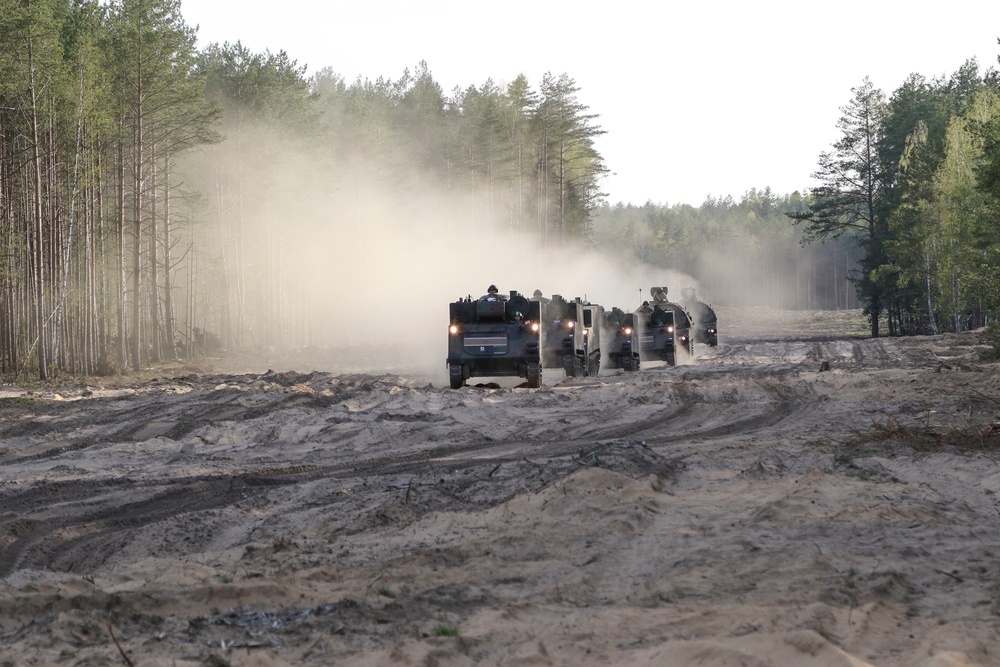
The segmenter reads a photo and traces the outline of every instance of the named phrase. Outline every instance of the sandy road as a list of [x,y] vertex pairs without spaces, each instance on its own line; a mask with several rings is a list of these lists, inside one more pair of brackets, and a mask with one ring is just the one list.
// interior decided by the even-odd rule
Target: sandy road
[[290,372],[181,374],[136,384],[0,391],[0,664],[125,664],[109,627],[133,664],[609,664],[698,664],[901,665],[991,664],[1000,651],[1000,591],[995,564],[1000,548],[1000,472],[994,448],[1000,404],[996,366],[974,334],[915,339],[867,339],[785,326],[777,337],[745,321],[719,347],[700,349],[697,364],[571,379],[548,377],[542,390],[472,387],[455,391],[405,376]]

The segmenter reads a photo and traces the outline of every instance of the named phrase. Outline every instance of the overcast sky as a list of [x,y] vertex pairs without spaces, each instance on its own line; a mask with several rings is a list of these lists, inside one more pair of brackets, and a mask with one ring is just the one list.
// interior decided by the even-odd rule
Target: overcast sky
[[542,0],[483,3],[460,0],[243,1],[181,0],[186,23],[199,26],[199,44],[240,41],[253,51],[284,51],[312,74],[327,65],[350,82],[359,77],[396,79],[423,59],[446,93],[491,79],[504,84],[523,72],[536,91],[545,72],[570,75],[580,87],[579,101],[586,104],[606,133],[596,143],[611,172],[603,186],[610,202],[699,205],[710,195],[739,197],[752,187],[769,187],[780,195],[810,188],[819,153],[834,143],[840,111],[866,76],[888,96],[914,71],[930,78],[949,75],[974,56],[982,69],[999,66],[1000,8],[999,0],[953,0],[944,4],[879,0],[845,0],[815,3],[778,1],[640,2],[589,3]]

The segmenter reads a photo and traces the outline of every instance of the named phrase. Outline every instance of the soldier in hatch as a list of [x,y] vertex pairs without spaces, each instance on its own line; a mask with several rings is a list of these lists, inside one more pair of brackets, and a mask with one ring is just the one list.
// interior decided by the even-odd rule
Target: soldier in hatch
[[539,302],[543,306],[551,301],[550,299],[544,297],[542,291],[536,288],[530,300]]
[[481,297],[481,300],[494,301],[499,300],[503,298],[498,293],[498,289],[495,284],[492,284],[488,287],[487,294]]

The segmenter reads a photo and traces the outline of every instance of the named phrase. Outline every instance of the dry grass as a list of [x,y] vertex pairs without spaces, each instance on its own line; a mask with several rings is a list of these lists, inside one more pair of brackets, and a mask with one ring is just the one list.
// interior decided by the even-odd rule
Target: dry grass
[[1000,421],[985,425],[969,425],[938,428],[928,424],[906,425],[894,418],[888,418],[883,421],[876,420],[869,429],[862,431],[855,431],[852,438],[844,443],[848,448],[855,448],[870,444],[889,441],[905,445],[916,451],[923,452],[937,451],[949,447],[965,452],[982,451],[991,451],[1000,449]]
[[721,336],[726,337],[756,336],[786,338],[796,337],[837,336],[852,338],[870,336],[870,326],[864,312],[860,309],[836,311],[788,310],[760,307],[756,308],[744,307],[716,307],[719,318]]

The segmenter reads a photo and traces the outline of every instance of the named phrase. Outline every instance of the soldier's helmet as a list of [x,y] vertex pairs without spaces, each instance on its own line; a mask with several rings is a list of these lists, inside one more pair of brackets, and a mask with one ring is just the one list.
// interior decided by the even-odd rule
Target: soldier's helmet
[[495,284],[491,284],[488,289],[488,293],[493,294],[497,293],[498,289]]
[[542,294],[541,290],[537,289],[533,292],[533,297],[540,297],[543,295]]

